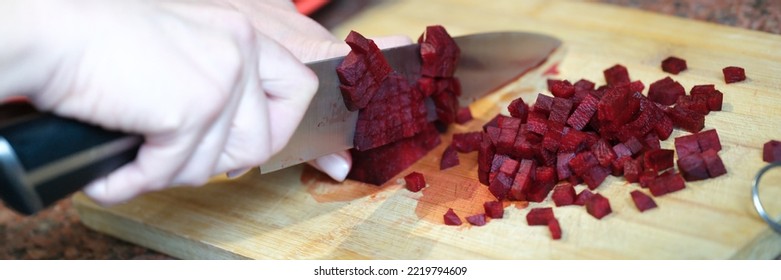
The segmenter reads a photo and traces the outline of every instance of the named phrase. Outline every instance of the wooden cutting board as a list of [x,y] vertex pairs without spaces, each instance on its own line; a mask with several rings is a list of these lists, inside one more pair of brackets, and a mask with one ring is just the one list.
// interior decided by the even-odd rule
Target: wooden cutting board
[[[416,39],[428,24],[443,24],[452,35],[501,30],[523,30],[550,34],[564,40],[566,53],[555,77],[574,81],[584,78],[603,84],[602,70],[617,63],[627,66],[633,80],[641,80],[647,85],[668,75],[660,70],[660,61],[672,54],[686,59],[690,69],[673,77],[688,89],[697,84],[713,84],[724,93],[724,111],[712,113],[706,118],[706,129],[717,128],[724,148],[720,153],[729,173],[717,179],[688,183],[685,190],[656,198],[658,208],[641,214],[632,203],[628,192],[639,187],[612,176],[596,190],[610,199],[613,213],[599,221],[577,206],[553,208],[564,232],[562,240],[552,240],[546,227],[526,225],[525,216],[531,208],[553,205],[549,199],[542,203],[507,204],[505,218],[493,220],[483,227],[442,225],[442,214],[452,206],[462,217],[482,212],[482,203],[491,199],[489,192],[476,181],[476,153],[461,155],[461,166],[439,172],[438,159],[453,132],[475,131],[517,96],[532,102],[537,92],[545,92],[545,82],[538,71],[471,106],[478,119],[463,126],[455,125],[443,137],[444,143],[401,175],[413,170],[425,173],[430,187],[413,194],[394,181],[379,188],[351,181],[338,184],[310,168],[301,166],[266,175],[251,173],[233,181],[218,177],[202,188],[179,188],[146,195],[125,204],[108,209],[97,206],[79,194],[74,201],[84,223],[94,229],[180,258],[339,259],[693,259],[774,258],[781,254],[781,235],[775,233],[757,216],[750,199],[751,178],[762,167],[761,144],[781,136],[781,37],[773,35],[586,2],[532,1],[440,1],[388,1],[374,6],[333,30],[336,35],[344,38],[351,28],[369,36],[404,34]],[[764,203],[774,213],[781,213],[781,169],[763,187]],[[731,64],[744,67],[749,78],[743,82],[725,85],[720,69]],[[663,148],[672,148],[672,139],[664,142]],[[672,137],[689,134],[676,130]]]

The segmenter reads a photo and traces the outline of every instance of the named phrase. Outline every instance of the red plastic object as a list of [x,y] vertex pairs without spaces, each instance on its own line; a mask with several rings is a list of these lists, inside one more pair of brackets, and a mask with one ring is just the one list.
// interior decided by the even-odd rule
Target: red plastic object
[[485,214],[489,217],[494,219],[503,218],[504,210],[503,203],[500,201],[489,201],[484,203],[484,206]]
[[444,222],[446,225],[457,226],[461,225],[462,223],[461,219],[459,217],[454,211],[452,208],[449,208],[447,212],[443,215]]
[[410,191],[413,192],[417,192],[423,189],[426,185],[425,179],[423,175],[421,173],[417,172],[412,172],[404,177],[405,183],[406,183],[405,187]]
[[772,140],[767,142],[763,145],[763,161],[770,163],[772,162],[781,161],[781,142],[776,140]]
[[541,208],[535,208],[530,210],[526,216],[526,219],[529,226],[542,225],[548,225],[548,222],[555,219],[554,213],[552,208],[548,207],[543,207]]
[[633,190],[630,194],[633,201],[635,205],[640,212],[644,212],[647,210],[658,207],[653,198],[638,190]]
[[743,68],[735,66],[729,66],[722,69],[725,81],[727,84],[732,83],[743,81],[746,79],[745,71]]
[[686,70],[687,66],[686,61],[680,58],[672,56],[671,56],[662,61],[662,62],[661,66],[663,71],[666,72],[673,74],[678,74],[682,71]]
[[596,193],[586,202],[585,206],[588,213],[597,219],[601,219],[612,212],[612,210],[608,199],[601,195],[602,194]]
[[486,223],[486,215],[481,213],[482,214],[477,214],[470,216],[466,217],[466,220],[471,224],[475,226],[484,226]]

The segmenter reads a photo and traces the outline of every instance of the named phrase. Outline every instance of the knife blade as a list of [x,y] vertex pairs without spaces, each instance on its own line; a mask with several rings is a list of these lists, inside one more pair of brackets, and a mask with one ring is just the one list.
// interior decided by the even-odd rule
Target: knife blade
[[[37,111],[27,103],[12,102],[0,105],[0,198],[11,208],[23,214],[33,214],[79,190],[92,180],[106,175],[134,159],[144,137],[105,130],[99,127]],[[545,35],[520,32],[495,32],[454,37],[461,50],[462,54],[456,75],[461,81],[462,95],[459,102],[464,106],[511,81],[544,62],[547,58],[560,44],[559,40]],[[306,64],[317,74],[320,85],[302,121],[286,147],[261,167],[261,171],[266,173],[311,160],[323,155],[351,148],[357,113],[347,111],[338,88],[339,82],[335,69],[344,58],[340,57]],[[382,51],[391,66],[411,80],[416,79],[420,68],[419,45],[414,44]]]

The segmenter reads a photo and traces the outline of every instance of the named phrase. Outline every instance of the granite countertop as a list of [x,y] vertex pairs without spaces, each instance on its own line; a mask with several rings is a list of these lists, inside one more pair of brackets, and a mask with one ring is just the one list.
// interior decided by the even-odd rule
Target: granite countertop
[[[87,228],[81,223],[77,214],[71,206],[70,200],[63,200],[56,205],[32,217],[20,216],[0,204],[0,259],[172,259],[169,256],[125,242]],[[679,0],[599,0],[606,3],[699,20],[707,21],[777,34],[781,34],[781,1],[765,0],[695,0],[691,1]],[[337,18],[342,19],[345,13],[359,11],[364,5],[346,5],[357,1],[334,2],[313,16],[327,27]]]

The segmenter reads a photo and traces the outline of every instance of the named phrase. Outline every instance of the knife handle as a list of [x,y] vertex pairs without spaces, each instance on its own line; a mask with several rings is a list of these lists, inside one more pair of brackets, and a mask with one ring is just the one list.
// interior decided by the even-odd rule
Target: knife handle
[[142,136],[124,134],[105,130],[99,127],[45,113],[38,112],[27,103],[14,102],[0,105],[0,117],[3,122],[0,126],[0,196],[6,205],[22,214],[31,215],[41,210],[79,190],[94,179],[104,176],[123,165],[134,160],[138,150],[143,140]]

